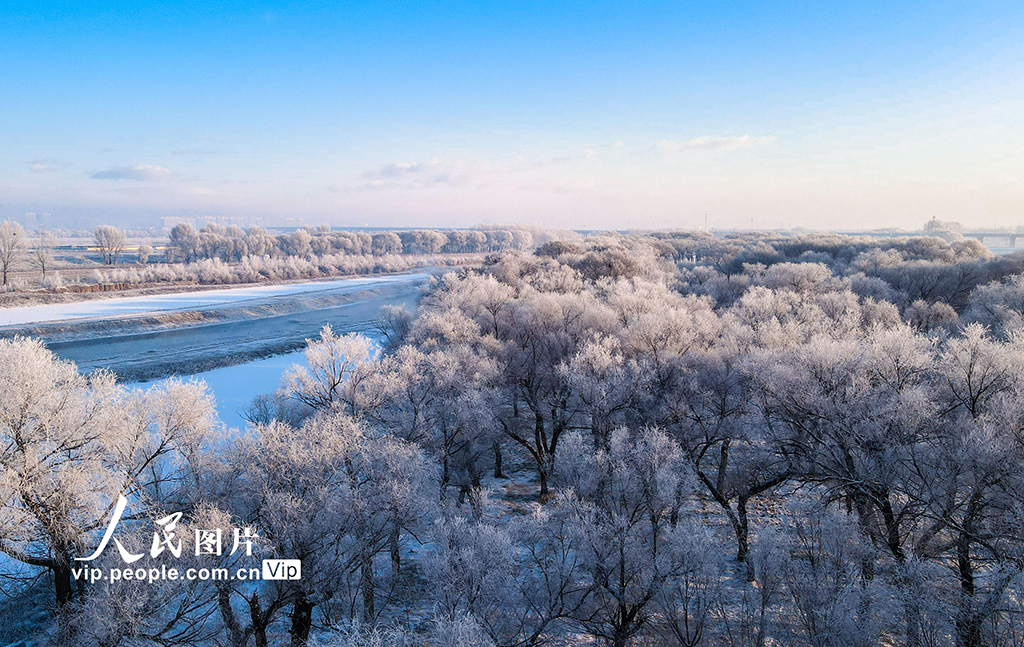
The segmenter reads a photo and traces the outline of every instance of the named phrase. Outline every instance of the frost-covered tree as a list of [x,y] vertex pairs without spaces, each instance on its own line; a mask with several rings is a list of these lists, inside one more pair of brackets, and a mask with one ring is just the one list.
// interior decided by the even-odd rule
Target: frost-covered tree
[[371,339],[358,334],[336,335],[328,324],[321,331],[319,340],[308,340],[304,355],[306,366],[296,364],[289,368],[282,379],[281,391],[315,411],[343,410],[351,416],[358,416],[380,404],[382,393],[372,385],[373,378],[379,375],[376,364],[381,350]]
[[498,386],[501,402],[498,412],[498,421],[504,432],[514,443],[528,454],[536,466],[542,499],[549,494],[549,484],[560,439],[576,423],[579,411],[572,395],[572,387],[562,366],[571,359],[591,336],[614,328],[614,318],[610,311],[589,295],[553,294],[540,294],[520,300],[510,315],[513,322],[501,356],[503,372]]
[[100,253],[103,264],[108,265],[116,265],[119,257],[124,249],[126,240],[125,231],[108,225],[100,225],[93,231],[94,241]]
[[779,552],[786,593],[792,601],[797,621],[792,628],[793,632],[812,647],[867,647],[878,644],[895,629],[892,624],[899,611],[891,588],[881,578],[863,579],[861,565],[865,559],[873,559],[874,548],[863,534],[856,519],[848,513],[835,509],[822,509],[811,502],[793,510],[793,530],[785,539],[785,550]]
[[[54,647],[73,647],[84,644],[109,646],[140,645],[188,647],[201,644],[217,643],[223,628],[218,610],[218,586],[214,581],[161,578],[148,579],[151,568],[160,573],[174,569],[181,575],[191,568],[227,568],[233,573],[239,568],[254,567],[243,549],[234,556],[216,557],[195,555],[195,530],[217,529],[230,543],[233,529],[231,519],[222,512],[204,504],[188,511],[188,516],[180,519],[175,528],[175,542],[181,541],[181,553],[177,556],[166,550],[155,558],[149,555],[136,565],[144,564],[147,578],[112,581],[107,577],[80,588],[82,595],[76,604],[66,605],[61,611],[59,625],[46,642]],[[119,523],[117,535],[126,545],[146,550],[153,540],[153,526],[139,520]],[[112,568],[122,571],[127,567],[116,550],[111,550],[87,565],[103,569],[108,574]],[[245,646],[252,636],[248,631],[243,639],[231,641],[232,647]]]
[[425,563],[425,572],[432,586],[432,598],[443,618],[468,617],[487,634],[489,640],[500,647],[516,647],[540,644],[549,633],[566,627],[565,623],[578,612],[587,598],[587,587],[581,579],[579,556],[574,550],[575,526],[569,515],[537,508],[533,512],[509,524],[498,525],[456,516],[448,516],[437,521],[431,535],[430,553]]
[[41,281],[45,283],[48,271],[52,270],[54,261],[53,250],[57,243],[56,237],[52,233],[46,232],[42,232],[36,241],[35,247],[32,253],[32,264],[40,271]]
[[144,265],[148,263],[151,256],[153,252],[153,248],[147,244],[143,244],[138,247],[137,254],[137,259],[138,263]]
[[375,255],[396,254],[400,254],[403,250],[401,238],[395,232],[385,232],[372,235],[372,251]]
[[73,363],[58,360],[36,340],[0,340],[0,466],[0,550],[19,563],[51,572],[57,607],[65,607],[75,595],[71,571],[76,559],[90,556],[121,495],[140,507],[183,504],[195,490],[197,475],[202,467],[204,445],[217,426],[210,397],[202,385],[173,382],[145,391],[128,391],[118,386],[109,372],[80,376]]
[[[363,622],[374,622],[380,610],[376,605],[378,581],[375,557],[388,547],[395,532],[429,523],[430,498],[424,494],[428,471],[417,448],[386,435],[372,433],[344,413],[323,413],[307,420],[299,430],[280,422],[257,426],[239,439],[224,476],[228,481],[223,487],[235,517],[259,528],[263,534],[265,556],[303,560],[303,579],[296,582],[224,583],[222,595],[228,598],[220,607],[227,628],[235,635],[249,628],[259,645],[265,645],[267,630],[277,615],[290,608],[290,633],[293,645],[304,645],[309,637],[314,611],[327,603],[346,609],[359,609]],[[238,616],[242,613],[249,617],[244,623]]]
[[[937,532],[944,522],[929,520],[921,501],[926,494],[918,471],[935,459],[929,422],[938,413],[929,395],[925,371],[929,364],[928,342],[905,330],[879,331],[867,341],[815,339],[799,349],[762,357],[757,378],[768,420],[781,435],[776,440],[790,452],[800,480],[823,485],[825,502],[844,504],[857,515],[866,536],[886,550],[898,569],[906,569],[914,555],[936,550]],[[921,609],[916,598],[909,596],[905,606],[908,644],[921,644]],[[874,562],[866,559],[862,565],[865,579],[874,578]],[[912,583],[906,579],[900,583],[907,588]]]
[[586,342],[572,359],[562,365],[562,369],[569,384],[573,395],[578,402],[577,407],[586,420],[580,423],[589,425],[595,444],[607,448],[616,423],[622,424],[624,411],[638,405],[644,378],[635,360],[627,360],[621,352],[617,338],[603,337]]
[[653,623],[656,634],[664,644],[691,647],[713,643],[715,619],[713,615],[714,609],[723,602],[723,575],[726,571],[723,554],[713,534],[695,523],[686,523],[675,528],[669,538],[672,543],[671,558],[676,562],[673,575],[664,582],[654,597]]
[[287,249],[289,254],[301,257],[308,257],[312,254],[312,249],[311,245],[312,237],[307,229],[300,229],[287,238]]
[[987,643],[983,627],[1000,609],[1001,602],[1013,580],[1023,574],[1024,543],[1020,539],[1023,475],[1019,468],[1021,456],[1021,408],[1019,402],[1024,393],[1024,348],[1018,333],[1011,333],[1010,343],[1001,344],[988,337],[980,325],[972,324],[958,337],[947,342],[939,358],[939,400],[951,419],[939,449],[944,460],[940,469],[926,475],[927,482],[941,494],[930,498],[931,512],[943,521],[955,547],[955,565],[960,591],[955,623],[960,644],[975,647]]
[[171,231],[169,235],[169,249],[174,251],[174,256],[182,261],[187,262],[196,260],[199,241],[199,233],[190,223],[178,223]]
[[442,499],[450,485],[458,484],[461,500],[480,488],[484,460],[490,457],[497,432],[492,413],[494,398],[490,385],[497,373],[497,367],[490,358],[474,353],[469,347],[457,346],[425,352],[411,346],[404,346],[381,364],[380,371],[392,379],[376,381],[386,393],[386,403],[376,409],[371,416],[380,427],[398,436],[421,444],[441,467],[440,482]]
[[377,333],[382,345],[385,350],[395,350],[405,341],[412,327],[413,315],[410,311],[401,306],[383,305],[374,324],[374,329]]
[[589,596],[572,619],[590,633],[616,647],[625,647],[653,618],[656,597],[661,596],[662,605],[674,606],[663,598],[670,593],[669,583],[687,568],[686,543],[679,539],[691,530],[678,524],[679,512],[690,487],[682,453],[670,438],[656,429],[647,429],[631,434],[622,428],[612,434],[608,451],[603,450],[576,432],[568,435],[557,460],[557,480],[567,488],[557,504],[573,523],[573,548],[578,556]]
[[756,406],[756,394],[750,386],[750,368],[744,364],[744,356],[734,342],[708,352],[696,353],[684,359],[677,377],[666,394],[664,421],[685,452],[703,489],[726,516],[735,536],[737,562],[745,562],[749,552],[750,538],[749,504],[770,494],[794,475],[784,448],[778,446],[764,428],[764,422]]
[[981,323],[1002,337],[1013,331],[1024,327],[1024,274],[1015,274],[1000,282],[994,282],[981,285],[972,292],[964,316],[964,320]]
[[26,234],[19,223],[6,220],[0,223],[0,270],[2,274],[4,287],[8,284],[8,275],[19,260],[24,250]]

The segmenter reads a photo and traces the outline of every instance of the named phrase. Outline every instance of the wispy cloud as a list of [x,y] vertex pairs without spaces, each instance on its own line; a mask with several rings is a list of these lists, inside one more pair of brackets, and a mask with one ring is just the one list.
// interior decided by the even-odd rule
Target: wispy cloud
[[144,164],[128,167],[114,167],[101,171],[96,172],[90,175],[90,179],[113,180],[129,180],[145,182],[163,182],[171,180],[174,174],[168,169],[161,166]]
[[31,172],[42,174],[51,173],[68,168],[69,164],[55,160],[49,159],[37,159],[26,162]]
[[539,158],[518,156],[502,161],[451,159],[435,157],[427,161],[413,162],[391,162],[365,171],[360,175],[361,185],[348,185],[337,183],[324,187],[329,192],[342,193],[355,189],[423,189],[439,187],[480,189],[535,187],[570,186],[574,189],[580,188],[581,183],[588,189],[593,183],[574,178],[564,179],[559,177],[563,172],[578,173],[585,169],[586,162],[623,146],[621,141],[608,144],[592,144],[564,155]]
[[418,187],[458,186],[466,183],[471,175],[463,162],[434,158],[426,162],[406,162],[390,163],[364,172],[361,177],[367,181],[367,186],[372,187],[397,186]]
[[725,137],[703,136],[684,141],[679,141],[664,139],[657,144],[658,148],[666,152],[680,152],[690,150],[706,150],[725,151],[751,147],[776,141],[774,136],[764,137],[756,137],[748,135]]

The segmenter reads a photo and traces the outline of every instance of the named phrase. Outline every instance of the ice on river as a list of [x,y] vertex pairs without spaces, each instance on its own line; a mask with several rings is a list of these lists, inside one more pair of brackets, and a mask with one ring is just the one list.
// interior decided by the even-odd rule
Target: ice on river
[[[293,364],[306,365],[302,350],[237,365],[219,368],[189,376],[182,379],[196,379],[205,381],[215,399],[216,409],[221,421],[229,428],[244,429],[247,423],[241,414],[257,395],[275,393],[285,371]],[[144,387],[149,384],[139,384]]]
[[[228,428],[245,429],[247,423],[242,414],[256,396],[263,394],[273,394],[278,388],[285,371],[293,365],[307,366],[303,350],[194,374],[180,379],[195,379],[205,381],[215,400],[215,408],[220,419]],[[137,385],[144,388],[157,382],[144,382]]]
[[361,289],[378,285],[423,281],[429,274],[411,274],[351,278],[293,283],[230,288],[82,301],[73,303],[51,304],[0,309],[0,326],[8,326],[47,322],[96,318],[115,317],[182,310],[190,310],[237,304],[252,300],[295,295],[305,293],[351,287]]

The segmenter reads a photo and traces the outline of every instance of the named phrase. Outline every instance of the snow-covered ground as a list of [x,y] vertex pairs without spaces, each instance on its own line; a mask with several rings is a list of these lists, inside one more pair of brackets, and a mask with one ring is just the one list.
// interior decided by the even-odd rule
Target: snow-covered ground
[[126,316],[187,310],[196,310],[228,305],[235,305],[252,300],[263,300],[342,288],[363,289],[395,283],[421,282],[428,277],[427,273],[336,279],[286,284],[267,285],[93,300],[71,303],[51,304],[0,309],[0,326],[11,326],[37,323]]

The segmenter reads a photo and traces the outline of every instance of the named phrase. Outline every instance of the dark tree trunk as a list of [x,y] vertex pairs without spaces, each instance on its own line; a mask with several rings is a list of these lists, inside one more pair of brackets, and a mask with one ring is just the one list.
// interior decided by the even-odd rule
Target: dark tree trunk
[[728,515],[734,530],[737,544],[736,559],[746,581],[751,582],[755,579],[754,569],[749,559],[749,522],[747,506],[749,499],[742,496],[737,498],[735,514],[728,510]]
[[921,613],[920,604],[914,592],[911,592],[907,597],[907,601],[905,607],[905,612],[907,627],[907,639],[906,643],[907,647],[920,647],[921,643],[921,632],[920,619]]
[[361,569],[361,579],[360,583],[363,599],[363,622],[370,625],[374,620],[375,616],[375,589],[373,567],[373,556],[369,554],[364,554],[362,558]]
[[983,647],[981,618],[973,614],[965,618],[960,618],[955,622],[958,636],[958,644],[962,647]]
[[314,605],[310,603],[305,595],[301,595],[295,602],[291,616],[291,627],[289,632],[291,636],[291,647],[303,647],[307,644],[312,624],[312,613]]
[[974,598],[976,589],[971,548],[975,519],[979,508],[980,494],[976,492],[971,498],[962,525],[962,529],[957,539],[956,550],[958,571],[960,583],[960,605],[959,616],[955,623],[960,647],[982,647],[981,618],[974,608]]
[[737,562],[746,564],[749,554],[749,524],[747,506],[748,500],[741,497],[737,500],[736,519],[734,526],[737,542]]
[[598,411],[592,414],[591,423],[591,431],[595,447],[605,450],[610,449],[610,441],[611,431],[610,418],[602,411]]
[[70,563],[67,557],[59,556],[53,560],[51,570],[54,580],[55,600],[57,609],[62,608],[72,601],[73,594],[72,575]]
[[547,464],[548,459],[546,450],[547,448],[543,417],[541,413],[536,413],[535,418],[534,440],[537,452],[535,456],[537,463],[540,486],[539,496],[541,501],[546,501],[549,495]]
[[398,523],[393,523],[389,537],[389,545],[390,555],[393,572],[396,577],[400,574],[401,568],[400,528]]
[[266,638],[266,631],[267,621],[261,617],[259,621],[253,620],[253,637],[256,641],[256,647],[269,647],[269,642]]
[[494,458],[494,478],[505,478],[503,471],[503,456],[500,442],[494,440],[493,444]]
[[269,647],[269,645],[265,626],[261,624],[253,627],[253,634],[255,641],[255,647]]
[[252,630],[250,626],[243,629],[236,616],[230,602],[230,591],[226,588],[222,588],[218,587],[218,605],[223,623],[228,630],[230,643],[231,647],[247,647]]
[[258,593],[254,592],[252,597],[249,601],[251,625],[256,647],[269,647],[266,629],[269,622],[269,614],[263,612],[259,600]]
[[631,636],[623,632],[616,630],[613,634],[611,642],[612,647],[628,647],[630,640]]
[[450,482],[451,475],[450,474],[449,460],[447,454],[444,454],[442,461],[442,473],[440,481],[441,495],[441,499],[445,498],[447,488]]
[[[877,492],[872,498],[881,503],[876,504],[881,516],[885,529],[884,541],[890,553],[901,568],[905,567],[908,561],[907,555],[903,548],[899,532],[899,522],[893,508],[887,492]],[[914,583],[904,574],[900,579],[906,595],[906,601],[904,605],[904,612],[906,620],[906,647],[918,647],[922,644],[921,639],[921,609]]]
[[[612,633],[610,640],[612,647],[627,647],[633,642],[633,638],[636,634],[639,628],[638,619],[640,616],[640,608],[634,606],[630,606],[620,603],[616,612],[614,621],[612,624]],[[620,586],[626,584],[621,580],[619,581]]]

